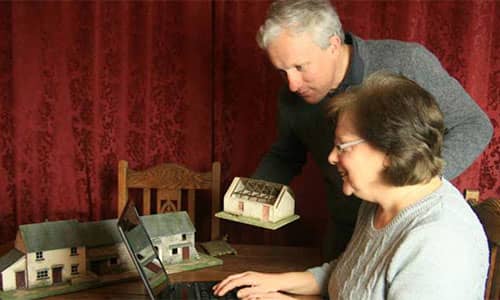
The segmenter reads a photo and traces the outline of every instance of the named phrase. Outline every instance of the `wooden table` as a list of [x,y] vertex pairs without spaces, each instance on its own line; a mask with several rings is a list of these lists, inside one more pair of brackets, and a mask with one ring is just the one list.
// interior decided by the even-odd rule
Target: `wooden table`
[[[170,275],[170,279],[175,282],[182,281],[203,281],[220,280],[231,274],[244,271],[251,270],[263,272],[275,272],[298,271],[304,270],[309,267],[316,266],[321,263],[319,250],[310,248],[249,245],[231,245],[238,251],[238,255],[230,255],[222,256],[224,264],[220,266],[213,267],[192,271],[178,273]],[[111,299],[130,300],[143,300],[148,299],[145,295],[144,288],[141,281],[138,279],[127,282],[112,284],[108,286],[86,290],[74,293],[50,297],[45,299],[57,300],[68,299],[81,299],[94,300]],[[320,297],[305,297],[303,296],[296,299],[320,299]]]

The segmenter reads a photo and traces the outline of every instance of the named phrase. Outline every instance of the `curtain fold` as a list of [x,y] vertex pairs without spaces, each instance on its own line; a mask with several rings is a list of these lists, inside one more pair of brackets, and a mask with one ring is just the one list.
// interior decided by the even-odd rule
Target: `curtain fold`
[[[67,219],[96,220],[116,217],[116,172],[118,160],[127,159],[132,168],[143,168],[163,162],[175,162],[200,170],[209,170],[212,160],[222,161],[223,192],[234,176],[249,176],[276,136],[277,94],[282,81],[255,42],[255,34],[264,19],[269,1],[180,1],[126,1],[118,2],[96,1],[74,2],[4,1],[0,3],[0,152],[0,242],[12,240],[19,224]],[[467,171],[454,181],[459,189],[477,188],[483,197],[500,197],[500,56],[497,50],[500,46],[500,5],[497,1],[334,1],[345,28],[366,39],[390,38],[421,43],[437,55],[446,69],[463,84],[465,88],[490,117],[495,127],[493,142]],[[223,230],[229,233],[232,242],[315,245],[321,240],[327,215],[322,182],[315,165],[307,164],[303,175],[291,184],[297,197],[297,212],[302,219],[278,231],[265,231],[236,223],[222,222]]]

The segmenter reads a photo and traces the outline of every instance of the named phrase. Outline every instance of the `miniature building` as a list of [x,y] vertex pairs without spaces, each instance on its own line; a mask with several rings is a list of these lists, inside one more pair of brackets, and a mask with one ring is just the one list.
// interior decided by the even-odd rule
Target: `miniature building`
[[288,186],[280,184],[249,178],[235,177],[227,191],[224,197],[224,214],[220,217],[225,218],[228,213],[233,215],[251,218],[267,223],[276,223],[288,219],[292,221],[299,217],[294,214],[295,204],[293,192]]
[[[63,282],[79,283],[83,282],[96,281],[99,277],[126,272],[135,272],[135,268],[127,250],[120,237],[116,224],[116,219],[94,222],[80,223],[75,220],[51,222],[23,225],[19,227],[15,243],[15,248],[0,258],[0,291],[5,291],[28,288],[44,287]],[[150,235],[154,246],[159,253],[160,259],[166,264],[178,263],[184,260],[197,259],[199,255],[195,248],[195,229],[185,211],[152,215],[141,217],[146,229]]]
[[36,224],[21,225],[17,234],[15,243],[15,247],[18,252],[24,254],[18,260],[4,270],[2,270],[2,276],[3,290],[25,288],[31,288],[47,286],[70,280],[71,278],[79,276],[81,272],[85,273],[86,269],[85,256],[85,248],[78,234],[78,222],[74,220],[66,221],[48,222]]
[[144,216],[141,218],[152,239],[153,245],[157,250],[159,256],[163,263],[167,265],[169,264],[178,263],[185,260],[198,259],[199,255],[195,247],[195,229],[188,215],[185,211],[162,214],[171,216],[168,218],[159,218],[154,215]]
[[25,274],[24,272],[26,264],[25,254],[16,249],[11,249],[7,254],[0,258],[0,269],[1,273],[0,280],[0,290],[12,290],[18,288],[22,288],[26,286],[25,281]]

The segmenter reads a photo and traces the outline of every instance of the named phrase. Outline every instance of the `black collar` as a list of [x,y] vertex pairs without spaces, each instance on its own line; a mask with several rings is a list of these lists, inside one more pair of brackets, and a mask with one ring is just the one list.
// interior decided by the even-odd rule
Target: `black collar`
[[341,82],[337,88],[329,91],[325,98],[330,98],[338,93],[346,90],[350,86],[361,84],[363,80],[364,68],[364,64],[359,54],[357,42],[353,37],[352,34],[347,32],[345,34],[345,38],[344,43],[352,46],[352,50],[348,69],[346,74]]

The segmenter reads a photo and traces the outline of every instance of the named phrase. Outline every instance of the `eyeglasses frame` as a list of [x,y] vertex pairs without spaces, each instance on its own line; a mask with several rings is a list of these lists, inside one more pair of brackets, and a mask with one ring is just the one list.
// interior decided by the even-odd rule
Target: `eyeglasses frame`
[[346,152],[347,149],[351,148],[356,145],[366,142],[364,139],[360,139],[356,140],[344,143],[334,145],[334,149],[336,149],[339,155],[345,152]]

